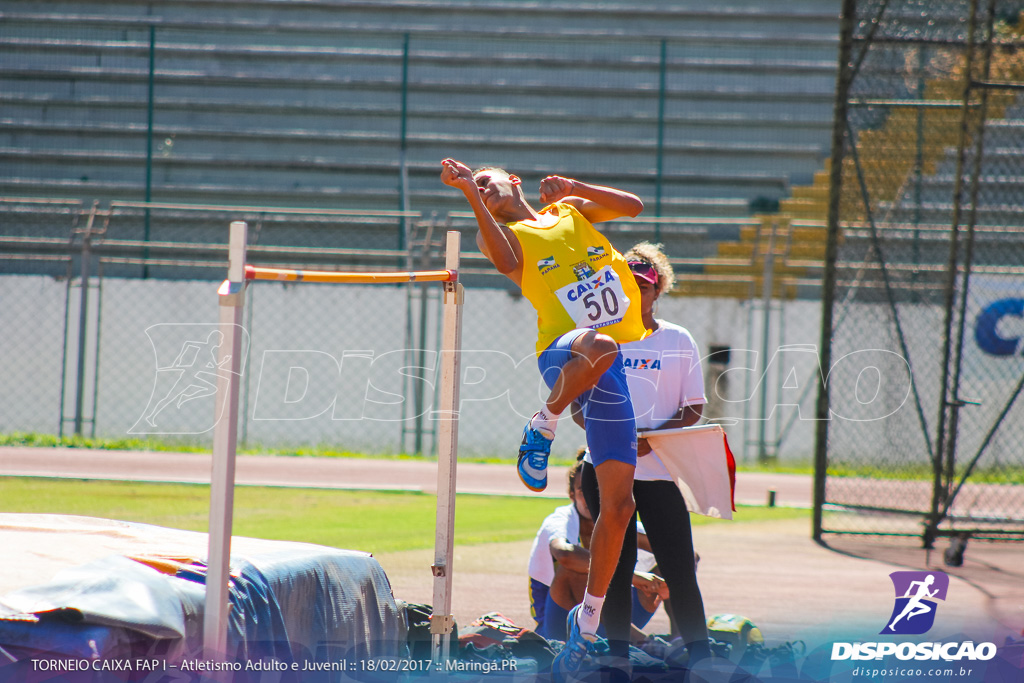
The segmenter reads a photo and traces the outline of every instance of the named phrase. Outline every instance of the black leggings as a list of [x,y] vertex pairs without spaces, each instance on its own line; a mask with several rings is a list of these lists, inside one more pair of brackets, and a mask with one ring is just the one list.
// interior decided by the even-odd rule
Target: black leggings
[[[708,641],[703,603],[697,580],[689,512],[677,486],[672,481],[634,481],[633,490],[637,513],[644,525],[660,574],[665,580],[669,590],[672,615],[693,660],[708,655]],[[628,646],[632,603],[631,593],[632,577],[636,562],[636,521],[627,527],[619,562],[607,593],[601,618],[613,651],[624,652]],[[586,462],[582,471],[582,488],[587,505],[596,520],[600,506],[596,473],[592,465]]]

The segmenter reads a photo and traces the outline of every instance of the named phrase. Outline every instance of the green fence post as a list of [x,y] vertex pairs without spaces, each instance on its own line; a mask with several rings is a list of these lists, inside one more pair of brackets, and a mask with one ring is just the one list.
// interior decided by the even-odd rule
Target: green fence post
[[925,51],[928,45],[922,45],[918,47],[916,68],[918,72],[918,98],[921,106],[917,106],[916,119],[916,128],[914,174],[914,198],[915,204],[913,242],[913,262],[917,265],[920,261],[920,225],[922,217],[923,165],[924,118],[926,93],[926,81],[924,76],[925,62]]
[[[400,128],[399,151],[399,210],[404,212],[409,210],[408,188],[407,151],[408,82],[410,33],[405,33],[403,37],[401,86],[400,99]],[[401,219],[398,240],[398,251],[405,251],[408,240],[408,219],[404,215]]]
[[[856,71],[851,68],[852,43],[856,24],[857,0],[843,0],[840,22],[840,37],[832,134],[831,138],[830,189],[827,223],[828,235],[824,260],[822,291],[822,324],[820,342],[820,366],[826,374],[832,363],[832,349],[833,319],[837,281],[836,270],[841,215],[842,163],[845,156],[846,134],[850,88]],[[827,457],[829,408],[829,389],[826,379],[820,387],[816,407],[816,421],[812,521],[812,539],[821,543],[824,530],[823,510],[826,494]]]
[[[666,93],[667,67],[667,39],[662,39],[660,45],[659,84],[657,134],[655,205],[655,215],[661,217],[662,211],[664,148]],[[660,223],[656,223],[654,227],[654,241],[659,244],[661,240],[661,228]]]
[[[156,34],[155,25],[151,24],[149,31],[149,54],[148,77],[147,112],[146,160],[145,179],[145,193],[144,198],[147,205],[144,212],[144,242],[148,244],[150,237],[150,209],[148,205],[152,199],[153,134],[154,128],[155,42]],[[143,279],[148,278],[148,265],[144,263],[143,268]],[[148,261],[150,250],[146,247],[143,254],[144,259]]]

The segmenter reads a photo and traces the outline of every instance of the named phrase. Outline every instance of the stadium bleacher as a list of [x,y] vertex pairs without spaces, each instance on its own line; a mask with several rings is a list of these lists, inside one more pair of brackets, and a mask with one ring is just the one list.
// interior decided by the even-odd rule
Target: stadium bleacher
[[[437,182],[438,160],[453,155],[474,165],[501,164],[518,172],[530,186],[551,171],[622,186],[645,199],[647,216],[703,220],[680,231],[664,223],[622,226],[623,242],[643,233],[663,240],[683,270],[747,275],[763,271],[765,217],[781,210],[774,247],[782,258],[813,264],[823,252],[827,173],[836,65],[839,0],[731,0],[711,6],[694,0],[572,3],[465,2],[458,0],[326,2],[180,0],[144,6],[124,0],[68,2],[4,1],[0,6],[0,106],[0,160],[8,171],[0,179],[0,194],[9,197],[57,197],[91,201],[282,207],[363,211],[409,211],[436,217],[464,209],[460,197]],[[691,267],[693,230],[721,244],[709,269]],[[960,16],[899,16],[903,26],[929,20],[930,32],[964,33]],[[353,248],[395,248],[394,234],[374,228],[371,222]],[[939,216],[948,182],[941,173],[927,183]],[[814,267],[781,272],[814,281]],[[890,81],[894,97],[906,84],[896,73]],[[220,233],[196,235],[200,242],[217,242]],[[794,241],[792,221],[806,222]]]
[[[422,211],[462,208],[436,181],[438,159],[448,155],[504,164],[537,177],[554,170],[620,183],[653,200],[656,157],[661,153],[662,215],[747,216],[751,199],[783,197],[792,179],[808,178],[826,155],[835,64],[835,9],[814,1],[777,3],[769,11],[750,1],[709,11],[698,3],[534,5],[522,10],[513,3],[294,3],[265,0],[252,3],[162,2],[151,15],[129,2],[3,3],[3,160],[13,170],[0,187],[5,194],[141,201],[146,191],[150,26],[155,30],[151,197],[158,201],[380,209],[399,207],[399,149],[404,146],[409,177],[408,207]],[[666,77],[662,143],[658,143],[659,77]],[[403,79],[403,41],[408,37],[408,77]],[[661,39],[666,40],[665,74],[661,74]]]

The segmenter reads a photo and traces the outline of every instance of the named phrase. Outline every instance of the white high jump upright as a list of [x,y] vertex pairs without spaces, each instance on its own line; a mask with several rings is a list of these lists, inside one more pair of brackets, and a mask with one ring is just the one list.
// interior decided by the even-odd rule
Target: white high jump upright
[[216,397],[216,420],[214,428],[209,520],[209,543],[204,616],[204,656],[208,659],[223,659],[226,655],[229,606],[228,582],[233,513],[239,394],[242,368],[242,327],[245,286],[247,223],[233,221],[230,226],[228,278],[218,289],[220,310],[219,323],[222,340],[218,355],[218,368],[230,368],[230,373],[219,372]]
[[235,221],[231,225],[228,278],[219,288],[220,328],[223,338],[218,357],[219,366],[231,368],[229,374],[221,374],[217,387],[210,500],[209,545],[203,639],[204,655],[208,660],[224,660],[227,656],[230,562],[240,381],[242,377],[242,325],[245,287],[248,280],[297,281],[328,283],[394,283],[418,281],[442,281],[444,288],[439,408],[435,413],[439,420],[437,504],[434,563],[431,568],[434,576],[434,617],[431,623],[433,659],[439,663],[450,656],[449,638],[455,621],[451,613],[452,566],[454,530],[462,310],[464,290],[458,276],[461,233],[448,231],[446,248],[446,270],[401,272],[322,272],[246,266],[247,224]]
[[[432,572],[434,577],[431,627],[432,641],[432,660],[436,665],[448,659],[450,648],[449,636],[454,628],[454,618],[451,612],[452,575],[458,435],[462,310],[464,291],[462,284],[457,280],[444,283],[444,292],[441,348],[440,405],[436,415],[439,420],[437,499],[436,517],[435,556]],[[460,232],[450,230],[447,235],[446,254],[446,270],[457,272],[459,267]]]

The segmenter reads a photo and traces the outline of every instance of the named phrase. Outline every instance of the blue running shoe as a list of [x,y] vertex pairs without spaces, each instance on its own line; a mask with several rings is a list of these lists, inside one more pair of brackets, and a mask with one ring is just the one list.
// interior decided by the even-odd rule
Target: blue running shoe
[[539,430],[531,428],[529,422],[524,429],[522,443],[519,449],[517,470],[520,478],[526,487],[537,492],[543,491],[547,485],[547,464],[553,439],[545,437]]
[[571,677],[580,673],[584,660],[593,648],[592,644],[581,632],[577,620],[577,613],[583,605],[577,605],[570,610],[567,619],[567,638],[564,648],[557,654],[552,663],[551,668],[553,680],[557,683],[566,683]]

